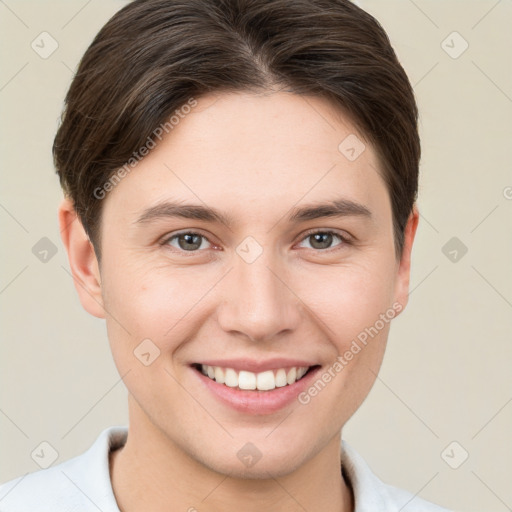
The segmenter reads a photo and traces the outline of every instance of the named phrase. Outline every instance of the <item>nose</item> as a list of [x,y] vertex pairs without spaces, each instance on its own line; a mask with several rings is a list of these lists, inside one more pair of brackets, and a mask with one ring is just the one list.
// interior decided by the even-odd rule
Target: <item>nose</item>
[[302,303],[289,282],[291,273],[284,268],[284,264],[280,264],[270,255],[270,251],[263,251],[260,257],[250,264],[242,258],[236,257],[234,267],[227,276],[223,303],[219,306],[218,319],[221,328],[227,333],[256,342],[275,341],[279,338],[294,331],[297,327],[301,319],[301,311]]

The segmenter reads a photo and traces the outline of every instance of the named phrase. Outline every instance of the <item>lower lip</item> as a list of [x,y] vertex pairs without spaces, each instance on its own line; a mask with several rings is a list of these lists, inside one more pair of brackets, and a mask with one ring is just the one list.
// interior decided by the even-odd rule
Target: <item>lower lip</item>
[[298,395],[308,387],[321,367],[317,367],[307,373],[304,377],[292,384],[266,391],[252,390],[243,390],[220,384],[206,376],[194,368],[192,370],[211,393],[221,402],[242,413],[254,415],[266,415],[271,414],[283,409],[292,403],[297,400]]

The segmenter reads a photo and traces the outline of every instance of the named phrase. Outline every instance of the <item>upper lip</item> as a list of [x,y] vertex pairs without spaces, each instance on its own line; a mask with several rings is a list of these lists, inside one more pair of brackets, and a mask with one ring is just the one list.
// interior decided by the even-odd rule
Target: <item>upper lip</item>
[[300,367],[309,367],[317,365],[315,362],[296,359],[284,358],[275,358],[264,360],[238,358],[236,359],[219,359],[198,361],[194,364],[220,367],[225,368],[231,368],[237,371],[249,371],[255,373],[283,368]]

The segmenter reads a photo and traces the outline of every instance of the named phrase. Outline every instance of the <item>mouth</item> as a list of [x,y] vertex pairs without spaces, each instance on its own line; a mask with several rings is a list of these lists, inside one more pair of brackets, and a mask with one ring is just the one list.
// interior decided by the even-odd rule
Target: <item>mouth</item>
[[195,363],[190,366],[206,393],[219,403],[238,413],[260,416],[273,414],[297,403],[297,397],[314,381],[315,375],[321,370],[321,365],[308,365],[303,361],[277,360],[263,364],[247,361],[212,361],[201,363]]
[[286,367],[262,371],[257,373],[246,370],[237,370],[233,368],[228,368],[203,364],[192,364],[193,368],[200,372],[205,376],[214,381],[225,386],[242,390],[270,391],[275,389],[293,385],[298,381],[305,377],[311,371],[318,367],[318,365],[308,366],[300,366]]

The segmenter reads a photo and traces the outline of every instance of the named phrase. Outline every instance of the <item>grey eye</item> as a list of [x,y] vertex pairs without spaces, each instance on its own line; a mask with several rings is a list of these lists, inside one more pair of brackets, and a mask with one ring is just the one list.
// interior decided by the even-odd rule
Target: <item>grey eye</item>
[[[174,235],[168,239],[167,243],[181,250],[189,252],[193,252],[201,248],[203,240],[207,240],[204,236],[196,233],[191,232],[187,232]],[[178,248],[170,242],[177,240],[178,244]]]
[[[311,240],[310,245],[312,249],[322,250],[329,249],[333,247],[332,243],[333,243],[334,238],[338,238],[341,242],[345,242],[342,236],[336,233],[329,231],[316,231],[318,232],[310,233],[305,236],[304,240]],[[340,243],[335,245],[342,245]]]

